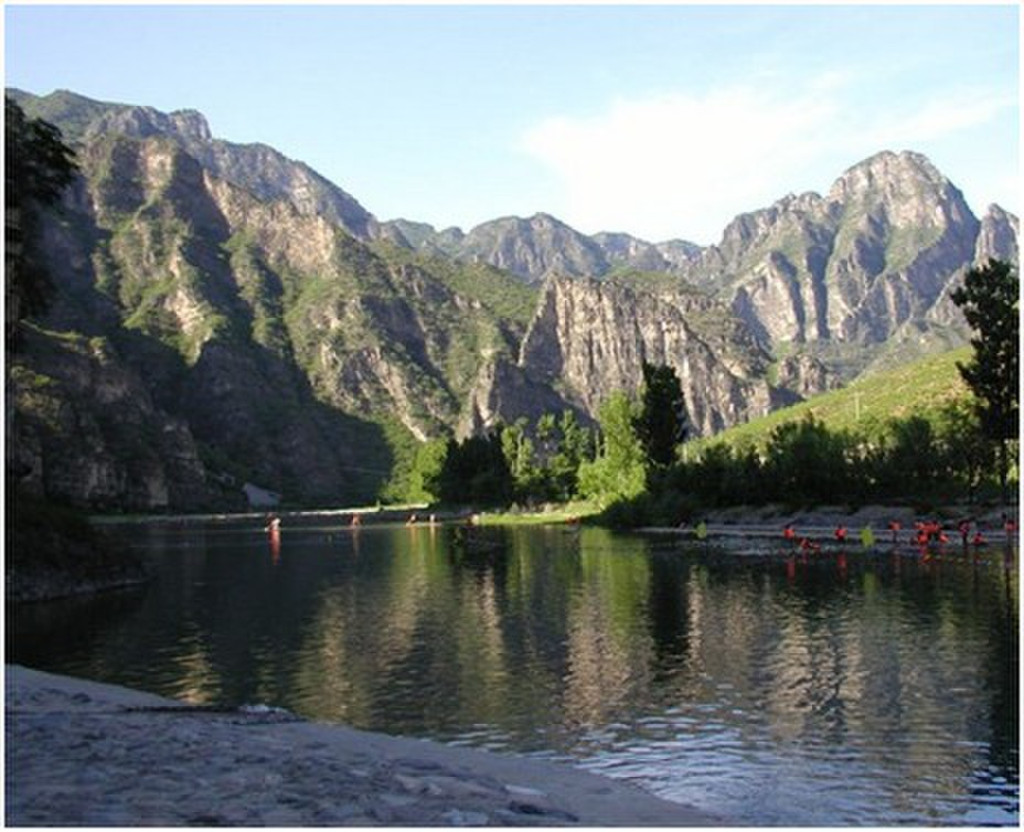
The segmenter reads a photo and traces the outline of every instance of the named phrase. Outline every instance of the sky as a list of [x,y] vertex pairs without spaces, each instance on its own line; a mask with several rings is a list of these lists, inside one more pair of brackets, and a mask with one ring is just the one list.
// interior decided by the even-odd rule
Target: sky
[[318,170],[382,220],[403,218],[466,230],[494,218],[549,213],[584,233],[625,232],[653,242],[675,239],[714,244],[735,215],[767,206],[788,193],[825,192],[846,169],[881,150],[922,152],[962,191],[978,216],[993,202],[1020,213],[1019,127],[1020,21],[1017,5],[390,5],[96,5],[49,6],[8,4],[4,8],[5,84],[40,95],[63,88],[103,101],[201,111],[217,138],[239,143],[262,142]]

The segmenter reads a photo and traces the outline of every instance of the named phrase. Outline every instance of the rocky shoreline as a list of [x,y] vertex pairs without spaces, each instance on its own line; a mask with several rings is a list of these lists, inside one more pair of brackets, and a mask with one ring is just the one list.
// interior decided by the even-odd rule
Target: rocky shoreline
[[7,826],[543,826],[724,826],[724,820],[686,806],[662,800],[631,785],[559,764],[307,722],[285,711],[258,705],[234,709],[198,708],[150,694],[9,665],[5,669],[5,821]]
[[879,505],[866,505],[856,508],[845,506],[823,504],[813,508],[795,510],[775,505],[758,507],[742,506],[710,511],[705,520],[724,529],[739,527],[760,527],[772,530],[779,530],[788,524],[800,527],[833,529],[841,523],[853,529],[869,526],[877,533],[885,533],[891,520],[899,522],[904,530],[911,529],[917,520],[932,519],[943,523],[949,528],[953,528],[959,519],[970,517],[981,529],[1003,537],[1003,513],[1016,519],[1019,506],[951,504],[937,506],[927,510],[909,506]]

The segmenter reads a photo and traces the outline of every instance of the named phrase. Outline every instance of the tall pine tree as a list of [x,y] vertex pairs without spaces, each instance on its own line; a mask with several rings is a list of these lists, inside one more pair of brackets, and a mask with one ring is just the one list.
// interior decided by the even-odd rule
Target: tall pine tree
[[59,129],[40,119],[29,119],[12,99],[5,97],[5,275],[6,335],[8,344],[13,345],[17,324],[22,318],[45,311],[52,291],[52,286],[38,250],[38,237],[41,212],[57,203],[63,190],[70,184],[77,169],[72,149],[63,143]]
[[966,274],[963,285],[951,293],[951,299],[961,310],[975,334],[971,341],[974,351],[970,362],[957,364],[961,375],[976,396],[982,429],[987,437],[998,444],[1001,488],[1005,502],[1009,460],[1009,443],[1019,437],[1019,279],[1013,265],[992,258],[986,265],[969,270]]
[[684,400],[679,379],[674,369],[667,365],[657,366],[644,362],[642,367],[643,383],[641,394],[640,412],[636,425],[637,433],[643,445],[648,463],[656,469],[665,469],[675,461],[676,448],[685,439],[687,424]]

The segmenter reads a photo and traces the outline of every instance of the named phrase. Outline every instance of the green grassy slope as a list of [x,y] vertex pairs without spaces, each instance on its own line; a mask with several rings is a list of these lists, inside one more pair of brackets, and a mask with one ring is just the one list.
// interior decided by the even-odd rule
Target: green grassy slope
[[693,441],[687,446],[690,451],[698,451],[707,444],[723,442],[732,446],[765,445],[772,430],[783,423],[802,419],[811,414],[834,430],[862,430],[891,418],[904,418],[914,415],[929,415],[951,401],[968,395],[969,391],[959,376],[955,363],[968,361],[972,350],[967,347],[932,356],[886,371],[863,376],[843,389],[825,393],[793,406],[776,411],[766,416],[732,428],[713,437]]

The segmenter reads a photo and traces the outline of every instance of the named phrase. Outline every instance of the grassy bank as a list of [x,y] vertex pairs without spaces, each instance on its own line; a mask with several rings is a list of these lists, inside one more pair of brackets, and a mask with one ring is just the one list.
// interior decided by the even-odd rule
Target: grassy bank
[[475,515],[475,522],[479,525],[514,525],[518,526],[563,524],[593,518],[601,512],[595,503],[579,501],[559,505],[549,504],[538,510],[512,510],[501,512],[482,512]]

